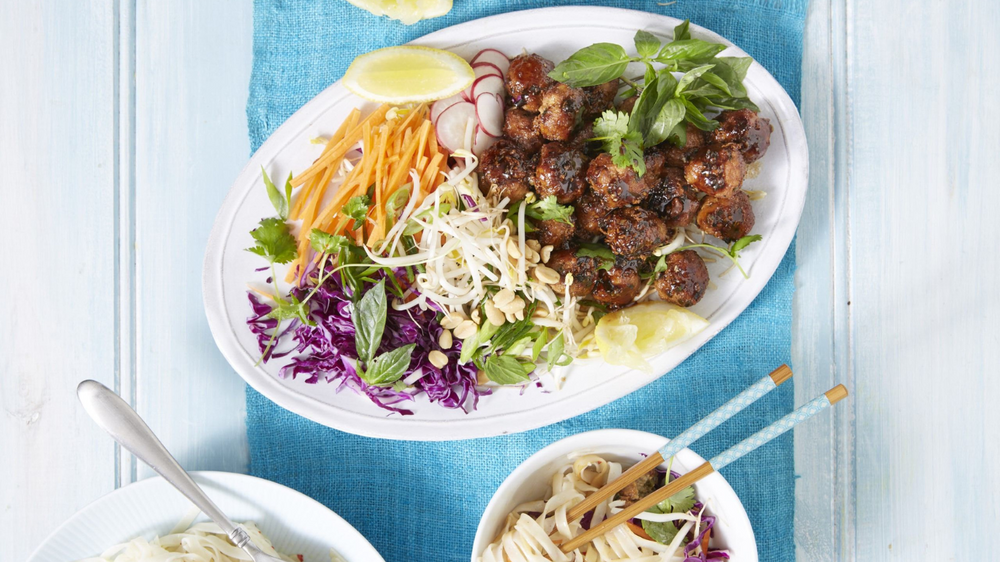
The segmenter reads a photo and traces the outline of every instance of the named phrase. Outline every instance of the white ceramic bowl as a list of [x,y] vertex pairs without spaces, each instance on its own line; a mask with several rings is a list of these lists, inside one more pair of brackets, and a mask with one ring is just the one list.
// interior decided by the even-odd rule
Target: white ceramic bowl
[[[609,460],[621,462],[624,469],[642,460],[643,454],[659,450],[669,439],[654,434],[640,431],[619,429],[606,429],[582,433],[565,438],[542,449],[527,459],[510,474],[497,490],[485,510],[476,532],[471,560],[475,562],[498,533],[507,514],[519,504],[544,497],[548,492],[552,474],[569,462],[568,454],[582,452],[600,454]],[[754,534],[747,514],[738,497],[723,477],[716,472],[695,484],[697,497],[708,505],[708,512],[718,517],[713,543],[732,552],[734,562],[757,562],[758,556]],[[703,463],[704,459],[689,449],[683,449],[674,459],[672,469],[683,474]]]
[[[296,491],[276,483],[246,475],[221,472],[193,472],[192,477],[221,509],[235,522],[253,521],[280,551],[290,555],[302,554],[307,562],[325,562],[330,560],[330,551],[334,548],[347,562],[384,562],[382,558],[360,533],[342,518],[318,502]],[[114,545],[142,536],[148,539],[168,533],[193,507],[190,502],[161,477],[154,477],[120,488],[97,500],[81,510],[52,533],[29,558],[28,562],[67,562],[95,556]],[[195,521],[205,521],[204,514]]]

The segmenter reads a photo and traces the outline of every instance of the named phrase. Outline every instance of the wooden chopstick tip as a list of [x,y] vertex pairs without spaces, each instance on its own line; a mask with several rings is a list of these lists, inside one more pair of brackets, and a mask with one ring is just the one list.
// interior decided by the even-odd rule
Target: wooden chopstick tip
[[825,393],[825,395],[828,399],[831,405],[832,405],[847,397],[848,395],[848,390],[844,385],[840,384]]
[[776,386],[778,386],[789,379],[793,376],[793,372],[788,365],[782,365],[769,374]]

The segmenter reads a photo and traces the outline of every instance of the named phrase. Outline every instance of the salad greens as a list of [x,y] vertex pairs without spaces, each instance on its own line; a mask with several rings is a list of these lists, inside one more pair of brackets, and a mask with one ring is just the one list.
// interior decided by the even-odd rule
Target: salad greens
[[[623,47],[608,43],[599,43],[583,48],[555,67],[548,75],[555,80],[577,88],[599,85],[619,78],[631,87],[626,96],[639,94],[631,113],[607,111],[594,122],[595,140],[602,141],[605,151],[611,153],[616,166],[633,168],[640,177],[645,171],[642,150],[668,140],[681,147],[686,144],[686,125],[690,124],[704,131],[711,131],[718,127],[718,122],[704,115],[708,109],[726,110],[747,108],[757,111],[742,83],[752,62],[750,57],[718,57],[727,45],[691,38],[688,20],[675,27],[673,40],[665,44],[647,31],[638,31],[634,38],[636,56],[629,56]],[[645,68],[644,76],[633,79],[624,76],[630,63],[641,63]]]

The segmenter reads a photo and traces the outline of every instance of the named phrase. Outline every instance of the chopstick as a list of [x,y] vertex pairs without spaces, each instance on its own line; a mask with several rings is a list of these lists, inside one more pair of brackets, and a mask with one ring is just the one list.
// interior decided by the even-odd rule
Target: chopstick
[[842,385],[838,385],[787,415],[687,473],[634,503],[578,536],[562,544],[560,548],[564,553],[568,553],[602,535],[623,522],[627,521],[696,482],[731,463],[784,433],[846,397],[849,391]]
[[698,422],[667,443],[664,447],[629,469],[616,479],[604,485],[601,489],[587,497],[584,501],[570,509],[567,513],[568,521],[574,521],[648,472],[730,418],[790,378],[793,373],[787,365],[782,365]]

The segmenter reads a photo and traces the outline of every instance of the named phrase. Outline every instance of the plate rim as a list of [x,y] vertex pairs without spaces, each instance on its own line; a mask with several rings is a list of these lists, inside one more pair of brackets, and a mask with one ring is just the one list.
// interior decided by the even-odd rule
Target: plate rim
[[[355,534],[357,539],[369,548],[376,558],[372,558],[373,562],[385,562],[381,555],[361,532],[336,512],[313,498],[297,490],[273,481],[247,474],[234,472],[202,470],[203,471],[187,471],[197,483],[201,479],[216,479],[221,483],[232,483],[234,488],[240,488],[240,481],[252,482],[256,485],[271,486],[312,503],[326,511]],[[107,504],[128,493],[144,494],[144,489],[157,485],[171,486],[162,476],[156,475],[117,488],[95,499],[79,509],[48,534],[31,553],[25,562],[46,562],[38,558],[46,546],[67,529],[94,510],[100,510]]]
[[[223,282],[225,246],[238,205],[249,193],[236,190],[242,177],[253,172],[272,152],[276,155],[287,141],[279,138],[282,131],[296,129],[310,122],[315,109],[328,107],[351,95],[347,92],[331,93],[342,82],[338,79],[299,108],[265,140],[236,177],[217,213],[206,247],[202,277],[203,302],[213,338],[228,363],[253,389],[284,409],[331,428],[363,436],[400,440],[441,441],[487,437],[536,429],[583,414],[638,390],[670,372],[717,335],[750,306],[773,276],[790,247],[803,212],[809,177],[808,147],[803,124],[797,108],[786,91],[766,68],[754,61],[753,68],[762,74],[763,82],[772,82],[775,90],[768,103],[778,116],[790,157],[788,176],[789,195],[785,197],[771,238],[765,241],[760,257],[752,265],[758,274],[745,281],[748,287],[730,296],[747,295],[747,304],[738,311],[730,310],[715,317],[704,332],[672,350],[680,359],[674,366],[639,382],[629,384],[627,392],[615,392],[611,401],[587,395],[604,384],[596,384],[573,396],[575,408],[570,416],[561,409],[548,407],[535,411],[530,420],[524,419],[522,411],[464,420],[430,420],[408,415],[402,423],[400,416],[376,416],[339,408],[286,386],[274,377],[249,363],[228,319]],[[417,38],[407,44],[431,44],[441,35],[499,23],[503,20],[522,20],[528,18],[539,21],[586,20],[595,26],[622,23],[631,18],[653,18],[663,25],[675,26],[683,20],[674,17],[629,9],[606,7],[562,6],[513,11],[459,23]],[[735,44],[712,30],[691,23],[697,34],[725,43],[739,56],[749,56]],[[769,255],[763,251],[777,240],[783,248]],[[476,41],[490,36],[479,34]],[[795,208],[785,208],[790,201]]]

